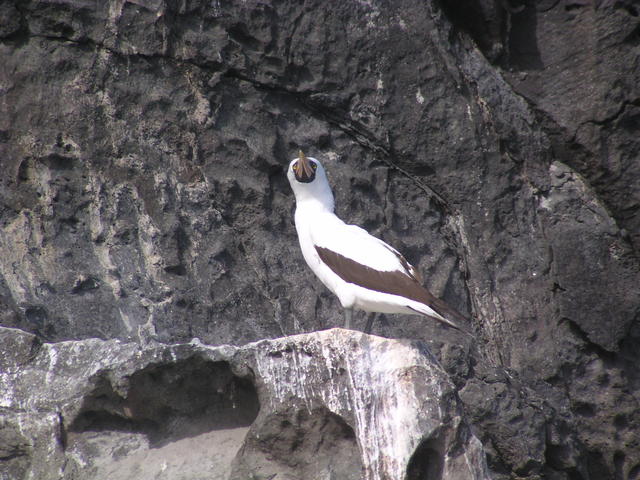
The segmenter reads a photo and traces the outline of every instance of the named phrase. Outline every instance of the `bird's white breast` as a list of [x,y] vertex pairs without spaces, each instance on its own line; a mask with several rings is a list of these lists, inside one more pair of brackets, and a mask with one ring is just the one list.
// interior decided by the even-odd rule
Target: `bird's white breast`
[[307,264],[326,287],[330,289],[339,299],[343,307],[351,308],[355,301],[354,286],[344,281],[329,268],[320,258],[315,248],[316,243],[313,239],[321,232],[337,232],[336,227],[346,225],[331,212],[323,209],[307,208],[303,205],[297,205],[295,216],[295,223],[301,250]]

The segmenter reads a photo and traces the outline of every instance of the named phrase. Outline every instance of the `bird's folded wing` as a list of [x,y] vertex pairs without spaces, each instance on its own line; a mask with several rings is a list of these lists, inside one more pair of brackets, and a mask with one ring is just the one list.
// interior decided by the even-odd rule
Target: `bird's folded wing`
[[311,236],[314,246],[329,250],[356,263],[381,272],[399,272],[411,276],[413,269],[397,251],[382,241],[374,237],[360,227],[345,224],[341,221],[327,225],[314,229]]

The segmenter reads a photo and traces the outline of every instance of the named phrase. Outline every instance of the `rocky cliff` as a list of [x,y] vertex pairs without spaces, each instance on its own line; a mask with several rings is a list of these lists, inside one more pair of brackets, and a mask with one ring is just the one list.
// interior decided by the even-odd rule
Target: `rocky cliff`
[[[383,455],[370,455],[359,421],[354,398],[368,393],[364,385],[337,384],[352,409],[332,406],[322,393],[287,389],[286,371],[236,372],[230,353],[211,355],[209,347],[184,346],[195,337],[228,353],[256,341],[321,330],[341,325],[340,306],[304,266],[292,222],[293,199],[283,169],[299,148],[323,161],[334,187],[338,215],[390,242],[423,272],[430,289],[470,317],[475,340],[415,317],[389,316],[376,324],[375,335],[426,344],[449,378],[426,352],[408,381],[424,405],[405,451],[419,454],[387,478],[453,478],[444,459],[483,448],[491,478],[613,479],[640,478],[639,356],[640,138],[640,17],[634,2],[399,1],[293,2],[163,0],[0,0],[0,323],[6,327],[2,379],[0,468],[32,478],[82,478],[90,468],[121,468],[106,460],[136,461],[127,452],[137,452],[154,465],[166,444],[194,455],[194,464],[213,457],[196,438],[226,429],[234,431],[206,442],[230,443],[220,467],[244,475],[310,476],[336,457],[335,478],[366,478]],[[197,424],[220,390],[243,391],[243,407],[219,426],[228,406]],[[353,334],[337,330],[311,337],[315,363],[333,342],[348,342]],[[278,420],[277,389],[309,408]],[[333,356],[335,369],[359,366],[358,375],[372,375],[371,366],[346,354]],[[435,408],[445,397],[453,404],[437,435],[428,426]],[[45,360],[52,352],[79,368],[52,369]],[[306,460],[327,434],[332,438],[314,466]],[[48,399],[52,385],[66,383],[65,396]],[[437,442],[421,449],[418,437],[429,430]],[[139,446],[117,452],[120,436]],[[49,469],[36,450],[57,459]],[[432,382],[454,390],[434,394]],[[70,430],[79,432],[80,443],[70,442]],[[288,449],[274,453],[283,435]],[[174,358],[169,351],[199,351]],[[174,428],[158,426],[167,414]],[[133,410],[154,398],[144,413]],[[173,424],[189,417],[184,431]],[[157,385],[147,378],[169,378]],[[147,364],[135,355],[154,357]],[[359,339],[360,356],[368,351]]]

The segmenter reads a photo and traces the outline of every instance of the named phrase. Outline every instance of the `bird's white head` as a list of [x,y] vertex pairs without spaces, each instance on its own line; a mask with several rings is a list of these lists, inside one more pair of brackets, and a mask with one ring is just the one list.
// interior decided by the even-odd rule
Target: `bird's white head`
[[295,195],[297,204],[303,203],[316,203],[332,212],[334,208],[334,198],[324,169],[322,165],[317,159],[310,157],[306,157],[301,150],[299,156],[291,161],[287,173],[287,177]]

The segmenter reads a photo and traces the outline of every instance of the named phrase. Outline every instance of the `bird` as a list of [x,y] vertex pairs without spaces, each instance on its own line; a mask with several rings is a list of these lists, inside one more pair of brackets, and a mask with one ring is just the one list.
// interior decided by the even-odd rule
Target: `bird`
[[[467,322],[466,318],[423,286],[421,274],[396,249],[372,235],[359,226],[347,224],[334,213],[335,204],[333,194],[325,170],[320,161],[299,151],[298,157],[291,160],[288,167],[287,176],[295,197],[296,207],[294,217],[295,225],[302,254],[309,267],[326,287],[335,294],[344,310],[344,328],[350,328],[354,309],[379,313],[420,315],[436,320],[449,327],[468,333],[460,324]],[[365,331],[372,329],[370,320]]]

